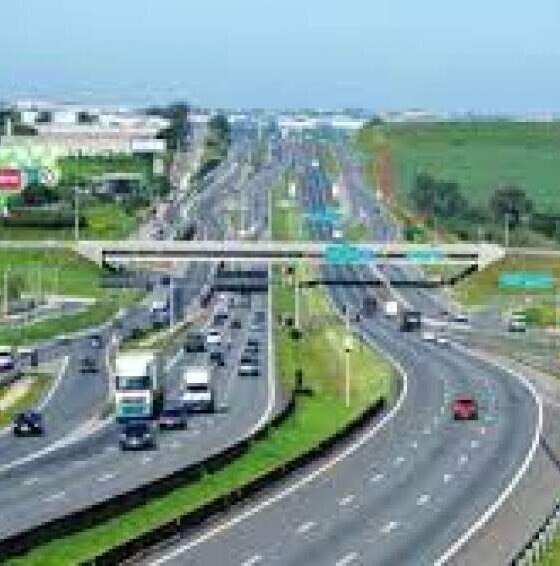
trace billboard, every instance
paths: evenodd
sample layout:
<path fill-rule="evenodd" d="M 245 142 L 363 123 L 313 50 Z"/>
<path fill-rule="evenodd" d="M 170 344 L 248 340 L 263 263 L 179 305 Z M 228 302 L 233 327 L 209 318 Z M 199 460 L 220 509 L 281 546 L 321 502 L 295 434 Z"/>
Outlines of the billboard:
<path fill-rule="evenodd" d="M 22 188 L 23 182 L 23 177 L 21 169 L 11 168 L 6 168 L 0 168 L 0 191 L 16 191 Z"/>

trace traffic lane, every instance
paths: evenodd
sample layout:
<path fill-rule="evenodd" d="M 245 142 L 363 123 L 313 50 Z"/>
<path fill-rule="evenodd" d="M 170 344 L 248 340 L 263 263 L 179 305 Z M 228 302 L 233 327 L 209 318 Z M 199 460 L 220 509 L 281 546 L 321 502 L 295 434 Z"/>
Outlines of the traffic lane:
<path fill-rule="evenodd" d="M 154 479 L 192 462 L 198 461 L 212 453 L 228 446 L 232 440 L 245 434 L 259 418 L 268 398 L 266 364 L 263 364 L 263 374 L 258 378 L 236 379 L 230 376 L 222 376 L 222 382 L 218 387 L 218 404 L 222 403 L 222 393 L 225 389 L 225 379 L 234 379 L 235 386 L 229 388 L 228 411 L 209 416 L 193 416 L 186 431 L 160 435 L 161 444 L 157 452 L 141 453 L 121 453 L 117 446 L 116 426 L 104 433 L 96 452 L 92 453 L 92 442 L 85 446 L 90 456 L 78 455 L 76 450 L 68 452 L 63 467 L 60 461 L 53 461 L 50 468 L 43 467 L 39 470 L 27 469 L 25 473 L 12 473 L 7 480 L 0 480 L 0 506 L 10 511 L 10 523 L 0 523 L 0 533 L 6 535 L 26 528 Z M 236 372 L 237 368 L 232 366 L 231 371 Z M 102 440 L 110 443 L 102 446 Z M 37 501 L 41 501 L 43 505 L 37 506 Z"/>
<path fill-rule="evenodd" d="M 345 534 L 357 531 L 361 540 L 375 533 L 383 535 L 399 528 L 417 514 L 429 508 L 433 513 L 435 497 L 441 498 L 444 489 L 461 497 L 472 477 L 469 467 L 474 462 L 489 462 L 490 471 L 494 468 L 495 457 L 491 435 L 485 436 L 488 448 L 484 447 L 478 423 L 454 423 L 446 414 L 446 420 L 440 420 L 442 394 L 436 395 L 438 375 L 447 374 L 447 380 L 454 383 L 460 375 L 468 383 L 470 374 L 464 376 L 454 360 L 434 361 L 429 354 L 424 364 L 417 361 L 421 355 L 413 348 L 400 346 L 401 350 L 409 349 L 409 397 L 392 423 L 349 461 L 339 464 L 329 475 L 282 501 L 184 554 L 177 556 L 175 563 L 214 564 L 217 556 L 227 557 L 226 564 L 243 563 L 258 555 L 263 563 L 302 564 L 324 564 L 344 557 L 345 547 L 353 543 Z M 388 544 L 382 535 L 375 539 L 375 544 Z M 388 344 L 395 344 L 394 333 L 386 337 Z M 364 517 L 370 517 L 368 524 L 364 526 Z M 427 407 L 432 407 L 432 411 L 422 414 Z M 425 525 L 426 519 L 421 517 L 419 522 Z M 378 563 L 376 559 L 365 563 Z M 393 515 L 401 520 L 390 519 Z M 449 497 L 446 493 L 442 503 Z"/>
<path fill-rule="evenodd" d="M 42 436 L 32 437 L 15 437 L 10 433 L 0 436 L 0 470 L 5 466 L 16 460 L 26 458 L 52 444 L 60 441 L 66 436 L 98 416 L 107 397 L 108 383 L 103 359 L 99 360 L 99 371 L 95 373 L 83 373 L 79 371 L 81 366 L 79 359 L 72 355 L 63 374 L 55 375 L 52 382 L 53 392 L 52 396 L 42 411 L 46 433 Z M 101 355 L 98 351 L 93 354 Z"/>

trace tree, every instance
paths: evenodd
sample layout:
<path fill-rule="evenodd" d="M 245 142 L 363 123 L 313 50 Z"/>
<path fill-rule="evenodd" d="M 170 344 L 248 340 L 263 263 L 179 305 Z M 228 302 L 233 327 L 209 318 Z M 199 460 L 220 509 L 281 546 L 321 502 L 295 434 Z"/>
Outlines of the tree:
<path fill-rule="evenodd" d="M 506 215 L 509 215 L 510 222 L 514 227 L 520 225 L 521 217 L 532 213 L 534 206 L 532 201 L 523 189 L 513 185 L 508 185 L 495 190 L 489 202 L 489 207 L 496 221 L 502 221 Z"/>

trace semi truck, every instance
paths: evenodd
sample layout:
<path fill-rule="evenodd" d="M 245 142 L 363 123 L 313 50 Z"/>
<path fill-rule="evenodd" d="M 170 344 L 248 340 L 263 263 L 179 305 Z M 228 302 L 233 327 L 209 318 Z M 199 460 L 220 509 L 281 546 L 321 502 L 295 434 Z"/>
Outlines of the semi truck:
<path fill-rule="evenodd" d="M 161 359 L 157 352 L 134 350 L 117 354 L 115 362 L 115 394 L 116 418 L 118 423 L 125 423 L 131 420 L 152 420 L 158 417 L 163 405 L 164 392 L 163 371 Z"/>
<path fill-rule="evenodd" d="M 212 372 L 210 364 L 206 363 L 205 364 L 191 365 L 186 367 L 182 377 L 182 401 L 186 409 L 191 412 L 197 411 L 214 413 L 215 409 L 215 400 L 212 379 Z"/>

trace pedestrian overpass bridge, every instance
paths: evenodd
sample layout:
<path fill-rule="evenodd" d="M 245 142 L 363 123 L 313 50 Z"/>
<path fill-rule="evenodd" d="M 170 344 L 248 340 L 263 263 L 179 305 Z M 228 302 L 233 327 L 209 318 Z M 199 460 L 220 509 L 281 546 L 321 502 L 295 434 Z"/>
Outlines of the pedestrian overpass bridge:
<path fill-rule="evenodd" d="M 476 265 L 479 270 L 505 257 L 505 249 L 495 244 L 485 243 L 425 244 L 388 242 L 366 242 L 352 243 L 288 241 L 242 241 L 238 240 L 220 241 L 164 241 L 142 240 L 104 241 L 83 240 L 79 241 L 6 241 L 0 241 L 0 249 L 32 249 L 45 251 L 59 249 L 73 250 L 82 256 L 100 265 L 142 263 L 213 261 L 256 263 L 261 262 L 283 263 L 309 261 L 321 264 L 435 265 L 440 264 L 463 265 Z"/>

